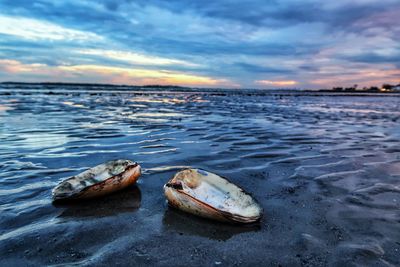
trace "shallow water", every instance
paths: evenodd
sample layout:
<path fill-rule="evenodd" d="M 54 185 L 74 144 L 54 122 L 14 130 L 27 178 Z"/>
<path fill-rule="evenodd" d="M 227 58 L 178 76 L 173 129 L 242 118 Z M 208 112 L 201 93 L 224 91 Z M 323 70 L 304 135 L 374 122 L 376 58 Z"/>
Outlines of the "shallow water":
<path fill-rule="evenodd" d="M 200 265 L 249 265 L 259 264 L 291 266 L 331 266 L 400 265 L 400 96 L 375 96 L 291 94 L 251 94 L 196 92 L 130 93 L 81 92 L 52 94 L 29 91 L 0 95 L 0 265 L 61 265 L 65 264 L 98 265 Z M 168 208 L 161 187 L 177 171 L 186 166 L 202 168 L 225 176 L 251 193 L 263 206 L 265 215 L 259 224 L 247 226 L 226 225 L 194 217 Z M 119 158 L 131 159 L 140 163 L 144 171 L 136 186 L 102 199 L 62 205 L 51 204 L 51 189 L 62 179 L 109 160 Z"/>

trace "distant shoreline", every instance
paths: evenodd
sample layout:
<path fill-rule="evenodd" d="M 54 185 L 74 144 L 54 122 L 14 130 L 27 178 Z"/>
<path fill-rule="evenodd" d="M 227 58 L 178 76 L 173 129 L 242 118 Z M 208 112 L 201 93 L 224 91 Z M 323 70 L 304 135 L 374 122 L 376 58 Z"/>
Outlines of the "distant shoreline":
<path fill-rule="evenodd" d="M 137 85 L 131 85 L 119 84 L 121 85 L 114 84 L 92 83 L 85 83 L 53 82 L 16 82 L 8 81 L 6 82 L 0 82 L 0 85 L 22 85 L 43 86 L 77 86 L 98 87 L 103 87 L 134 88 L 186 88 L 190 88 L 192 87 L 187 87 L 171 85 L 145 85 L 141 86 Z"/>
<path fill-rule="evenodd" d="M 57 82 L 19 82 L 7 81 L 5 82 L 0 82 L 0 90 L 5 89 L 42 90 L 48 89 L 65 90 L 69 90 L 73 92 L 81 90 L 88 91 L 99 91 L 106 92 L 110 89 L 129 92 L 130 91 L 150 91 L 154 89 L 161 92 L 166 91 L 189 92 L 197 92 L 201 91 L 206 92 L 220 92 L 265 93 L 269 94 L 282 93 L 294 94 L 299 93 L 320 94 L 327 95 L 325 94 L 344 95 L 361 95 L 365 94 L 370 95 L 375 95 L 400 94 L 400 91 L 377 91 L 365 90 L 339 91 L 331 89 L 317 89 L 313 90 L 309 89 L 298 89 L 278 88 L 274 89 L 252 88 L 243 88 L 239 89 L 235 88 L 213 88 L 191 87 L 172 85 L 129 85 L 123 84 L 119 85 L 115 84 L 91 83 L 79 83 Z M 61 87 L 68 87 L 66 88 L 59 88 Z"/>

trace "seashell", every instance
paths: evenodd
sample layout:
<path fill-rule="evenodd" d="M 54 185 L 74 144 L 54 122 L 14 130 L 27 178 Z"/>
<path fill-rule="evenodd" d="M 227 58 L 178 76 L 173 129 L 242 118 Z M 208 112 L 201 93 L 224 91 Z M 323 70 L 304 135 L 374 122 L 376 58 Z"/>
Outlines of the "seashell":
<path fill-rule="evenodd" d="M 169 204 L 178 209 L 203 217 L 226 222 L 243 223 L 250 223 L 258 221 L 261 218 L 263 211 L 259 204 L 247 193 L 242 189 L 225 179 L 215 174 L 199 169 L 187 169 L 177 173 L 168 183 L 164 185 L 164 192 Z"/>
<path fill-rule="evenodd" d="M 75 176 L 70 177 L 63 181 L 52 190 L 53 201 L 91 198 L 101 196 L 120 190 L 135 183 L 141 174 L 141 166 L 135 162 L 128 160 L 114 160 L 91 168 Z"/>

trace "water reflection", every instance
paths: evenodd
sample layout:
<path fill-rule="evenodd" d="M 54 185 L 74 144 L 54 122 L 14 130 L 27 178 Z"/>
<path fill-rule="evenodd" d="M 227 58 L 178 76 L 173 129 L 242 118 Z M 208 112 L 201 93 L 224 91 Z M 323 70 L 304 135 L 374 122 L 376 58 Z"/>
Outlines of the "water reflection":
<path fill-rule="evenodd" d="M 66 135 L 58 133 L 47 133 L 39 131 L 36 132 L 32 131 L 33 132 L 25 133 L 19 133 L 18 135 L 21 139 L 18 143 L 25 148 L 35 149 L 39 148 L 50 147 L 60 147 L 62 146 L 73 139 L 69 137 Z"/>
<path fill-rule="evenodd" d="M 88 108 L 84 106 L 85 105 L 75 103 L 70 101 L 66 101 L 62 102 L 62 103 L 68 106 L 82 108 Z"/>
<path fill-rule="evenodd" d="M 361 113 L 365 114 L 366 113 L 383 114 L 400 115 L 400 112 L 386 111 L 377 110 L 375 106 L 375 108 L 354 108 L 336 107 L 338 108 L 327 106 L 316 106 L 318 105 L 312 106 L 313 105 L 310 106 L 302 107 L 303 110 L 305 110 L 313 112 L 322 112 L 337 113 L 344 112 L 357 113 Z"/>
<path fill-rule="evenodd" d="M 182 240 L 190 240 L 199 252 L 203 244 L 215 253 L 216 258 L 226 257 L 226 265 L 234 265 L 237 258 L 253 260 L 253 255 L 275 255 L 268 258 L 284 266 L 311 265 L 331 265 L 346 252 L 350 255 L 345 259 L 360 265 L 372 265 L 372 261 L 381 259 L 394 266 L 399 266 L 398 250 L 399 230 L 400 112 L 399 97 L 311 96 L 302 93 L 297 96 L 283 95 L 250 95 L 238 94 L 142 92 L 116 93 L 108 91 L 96 96 L 94 91 L 84 93 L 80 93 L 63 91 L 58 94 L 41 94 L 3 96 L 0 100 L 0 200 L 2 235 L 0 250 L 1 259 L 25 257 L 39 265 L 49 265 L 55 263 L 46 261 L 55 254 L 59 264 L 67 264 L 69 257 L 59 258 L 60 253 L 69 253 L 66 249 L 80 240 L 79 250 L 86 254 L 89 261 L 95 257 L 102 261 L 111 243 L 113 250 L 118 249 L 125 255 L 119 259 L 122 266 L 133 261 L 127 257 L 133 246 L 155 261 L 159 258 L 166 258 L 181 245 Z M 168 208 L 163 205 L 162 185 L 177 171 L 186 167 L 194 166 L 217 171 L 252 192 L 269 213 L 268 220 L 259 225 L 245 226 L 228 225 L 203 219 Z M 69 176 L 106 161 L 121 158 L 131 158 L 133 153 L 144 169 L 139 185 L 144 199 L 136 186 L 101 199 L 51 206 L 50 190 L 63 176 Z M 304 232 L 319 238 L 325 246 L 307 246 L 307 255 L 289 244 Z M 177 257 L 182 263 L 194 264 L 191 250 L 179 251 Z M 37 235 L 41 237 L 42 253 L 23 254 L 38 242 Z M 124 229 L 121 240 L 115 243 L 116 232 L 109 228 L 110 224 Z M 381 247 L 385 254 L 371 253 L 366 243 Z M 93 255 L 93 248 L 105 248 L 97 255 Z M 192 254 L 200 258 L 205 254 Z"/>
<path fill-rule="evenodd" d="M 168 207 L 165 212 L 163 218 L 163 227 L 165 231 L 169 231 L 176 232 L 180 234 L 188 235 L 192 235 L 204 237 L 215 240 L 220 240 L 225 241 L 229 239 L 238 234 L 249 232 L 258 232 L 261 228 L 259 223 L 252 224 L 248 225 L 236 225 L 218 222 L 202 218 L 188 214 L 170 207 Z"/>
<path fill-rule="evenodd" d="M 202 96 L 191 95 L 191 94 L 187 96 L 181 96 L 181 98 L 171 97 L 158 97 L 158 98 L 154 96 L 148 97 L 135 97 L 131 99 L 128 100 L 132 102 L 151 103 L 172 104 L 172 105 L 179 104 L 184 104 L 192 102 L 199 103 L 206 103 L 210 100 L 206 100 L 201 97 Z"/>
<path fill-rule="evenodd" d="M 0 112 L 12 110 L 13 108 L 13 107 L 6 105 L 4 105 L 0 104 Z"/>
<path fill-rule="evenodd" d="M 71 219 L 79 218 L 83 219 L 93 217 L 104 217 L 113 216 L 121 213 L 134 212 L 140 208 L 141 202 L 141 192 L 138 186 L 136 185 L 126 189 L 122 191 L 117 192 L 108 196 L 96 199 L 86 200 L 76 200 L 72 202 L 64 203 L 53 203 L 54 206 L 63 210 L 59 216 L 56 217 L 66 219 L 72 218 Z"/>

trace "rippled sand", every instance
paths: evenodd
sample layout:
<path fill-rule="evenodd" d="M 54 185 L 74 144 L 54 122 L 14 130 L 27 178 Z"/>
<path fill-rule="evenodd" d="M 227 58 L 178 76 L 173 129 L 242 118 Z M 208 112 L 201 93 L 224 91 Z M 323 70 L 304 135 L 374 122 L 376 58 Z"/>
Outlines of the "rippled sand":
<path fill-rule="evenodd" d="M 232 265 L 313 266 L 317 265 L 350 266 L 380 265 L 400 266 L 400 96 L 342 96 L 295 94 L 258 94 L 183 92 L 145 93 L 72 93 L 71 94 L 20 93 L 0 94 L 0 266 L 11 266 L 72 264 L 113 266 L 120 265 Z M 265 209 L 265 215 L 259 224 L 248 226 L 226 225 L 194 217 L 168 208 L 161 187 L 177 171 L 186 166 L 203 168 L 227 177 L 254 195 Z M 101 199 L 66 205 L 52 205 L 51 190 L 61 179 L 78 173 L 92 166 L 117 158 L 137 160 L 145 170 L 136 186 Z"/>

